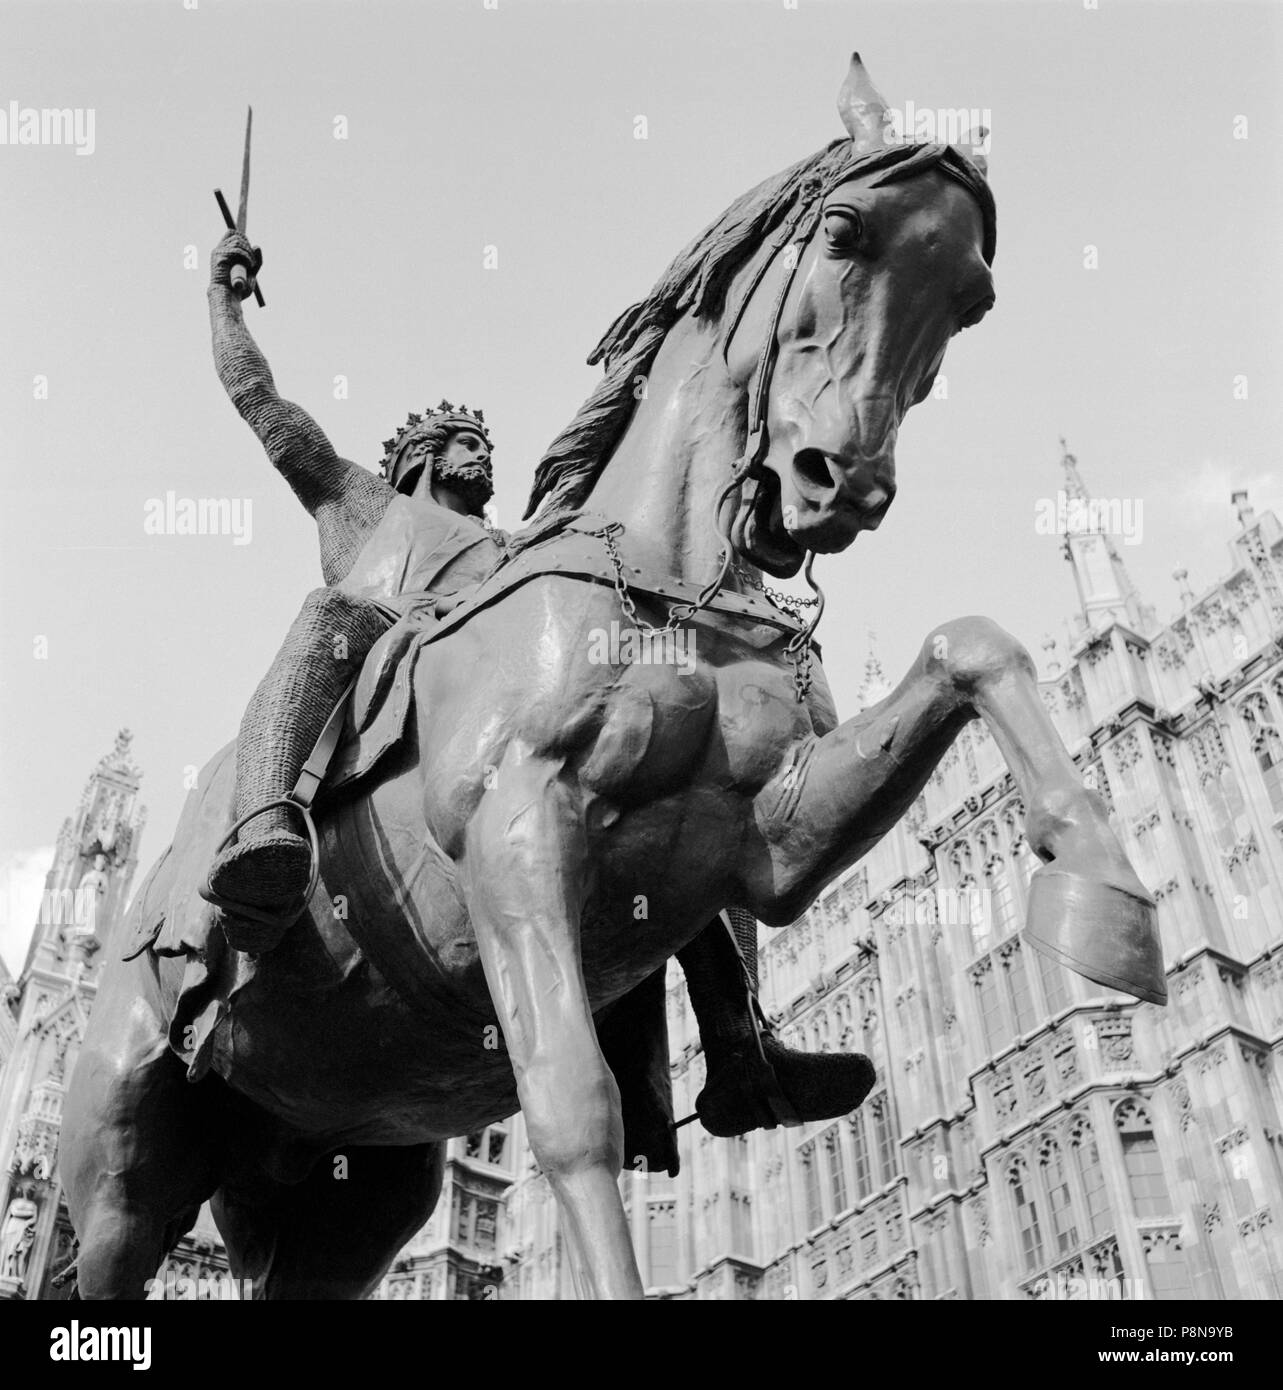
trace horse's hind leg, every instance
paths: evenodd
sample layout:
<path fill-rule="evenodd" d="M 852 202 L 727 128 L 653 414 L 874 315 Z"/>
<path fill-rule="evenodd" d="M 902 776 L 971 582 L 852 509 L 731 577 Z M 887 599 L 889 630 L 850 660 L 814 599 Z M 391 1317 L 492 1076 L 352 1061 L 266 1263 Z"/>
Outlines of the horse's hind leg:
<path fill-rule="evenodd" d="M 213 1083 L 188 1084 L 182 1063 L 168 1050 L 162 1000 L 154 959 L 147 953 L 137 961 L 113 963 L 106 972 L 65 1102 L 59 1170 L 79 1243 L 76 1287 L 84 1299 L 140 1299 L 165 1256 L 196 1218 L 200 1205 L 217 1185 Z"/>
<path fill-rule="evenodd" d="M 398 1252 L 428 1220 L 440 1195 L 444 1171 L 444 1143 L 432 1143 L 398 1147 L 348 1147 L 320 1160 L 302 1182 L 291 1186 L 263 1177 L 231 1180 L 215 1194 L 211 1208 L 227 1246 L 233 1278 L 248 1283 L 253 1300 L 361 1300 L 373 1292 Z"/>

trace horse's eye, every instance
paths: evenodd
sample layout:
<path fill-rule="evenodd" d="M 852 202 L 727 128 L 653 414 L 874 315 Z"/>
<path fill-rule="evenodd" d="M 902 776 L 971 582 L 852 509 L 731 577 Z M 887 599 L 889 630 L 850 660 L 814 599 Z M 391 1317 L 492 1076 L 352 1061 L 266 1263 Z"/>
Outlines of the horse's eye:
<path fill-rule="evenodd" d="M 864 237 L 864 224 L 859 214 L 852 209 L 844 208 L 834 208 L 825 210 L 824 219 L 825 240 L 830 250 L 836 253 L 849 252 L 856 250 Z"/>

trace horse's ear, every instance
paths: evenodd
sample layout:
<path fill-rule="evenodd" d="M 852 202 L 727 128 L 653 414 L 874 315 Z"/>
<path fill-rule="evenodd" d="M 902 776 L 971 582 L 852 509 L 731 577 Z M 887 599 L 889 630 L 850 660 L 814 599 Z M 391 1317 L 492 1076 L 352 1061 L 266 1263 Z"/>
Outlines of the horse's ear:
<path fill-rule="evenodd" d="M 863 155 L 884 148 L 888 142 L 887 135 L 888 109 L 885 101 L 874 86 L 857 52 L 852 54 L 849 70 L 838 94 L 838 110 L 844 125 L 850 135 L 856 155 Z"/>
<path fill-rule="evenodd" d="M 989 148 L 989 139 L 990 133 L 987 127 L 979 126 L 970 129 L 965 137 L 954 144 L 953 148 L 965 157 L 978 169 L 981 174 L 987 177 L 988 167 L 987 152 Z"/>

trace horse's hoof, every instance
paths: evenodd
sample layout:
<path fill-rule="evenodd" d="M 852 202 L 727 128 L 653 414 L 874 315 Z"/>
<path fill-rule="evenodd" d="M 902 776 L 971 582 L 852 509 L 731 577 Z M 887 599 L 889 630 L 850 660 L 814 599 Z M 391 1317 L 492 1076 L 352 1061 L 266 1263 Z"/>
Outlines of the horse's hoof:
<path fill-rule="evenodd" d="M 1157 909 L 1152 897 L 1050 865 L 1038 869 L 1031 879 L 1028 921 L 1023 937 L 1031 945 L 1091 981 L 1161 1006 L 1168 1001 L 1162 951 L 1157 926 Z"/>

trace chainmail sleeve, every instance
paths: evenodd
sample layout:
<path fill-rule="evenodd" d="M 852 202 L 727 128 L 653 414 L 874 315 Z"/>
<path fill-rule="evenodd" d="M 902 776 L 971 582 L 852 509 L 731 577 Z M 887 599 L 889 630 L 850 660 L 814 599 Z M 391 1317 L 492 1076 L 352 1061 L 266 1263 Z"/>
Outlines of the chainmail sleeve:
<path fill-rule="evenodd" d="M 345 576 L 364 542 L 396 493 L 385 481 L 372 472 L 340 457 L 316 421 L 301 407 L 278 396 L 270 368 L 246 326 L 239 300 L 226 288 L 214 286 L 208 291 L 213 354 L 218 376 L 237 411 L 255 433 L 271 461 L 318 524 L 323 576 L 326 584 L 334 584 Z"/>

